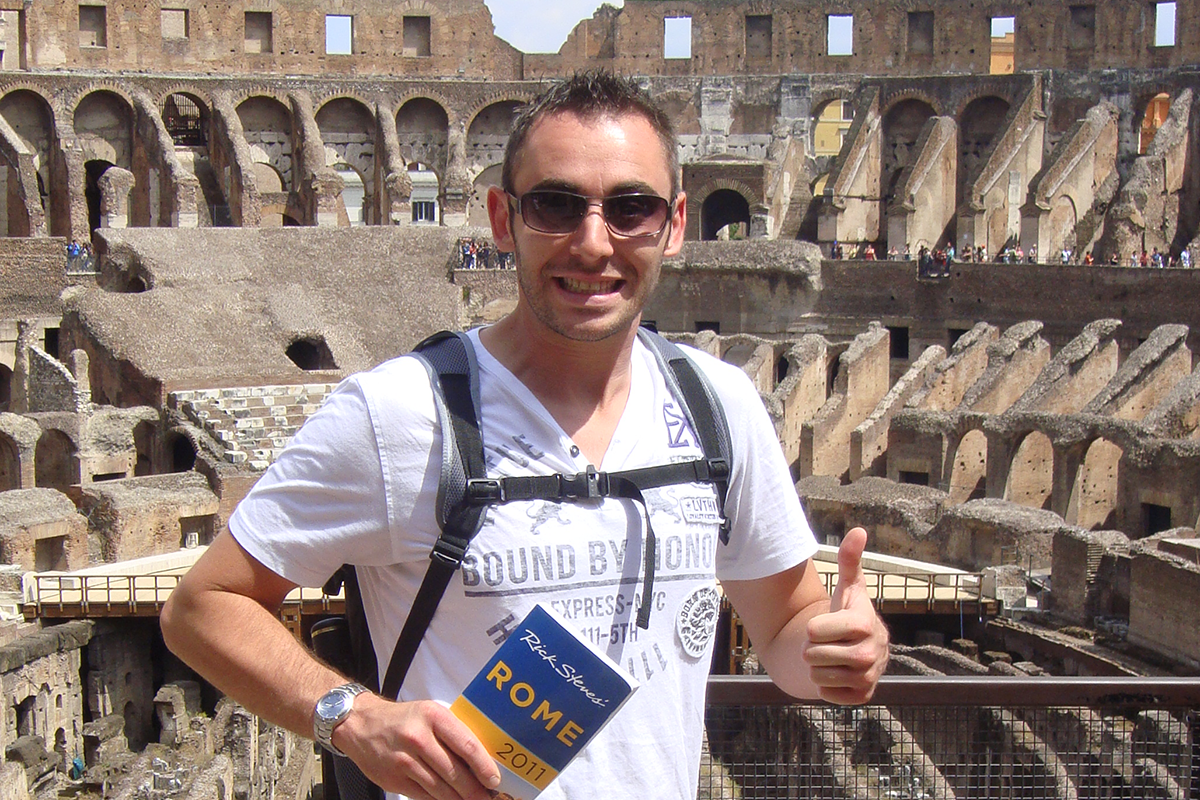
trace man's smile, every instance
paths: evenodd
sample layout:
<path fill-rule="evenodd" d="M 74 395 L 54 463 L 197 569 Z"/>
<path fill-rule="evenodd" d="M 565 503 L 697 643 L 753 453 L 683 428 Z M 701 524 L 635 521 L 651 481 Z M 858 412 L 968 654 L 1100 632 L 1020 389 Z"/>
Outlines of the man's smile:
<path fill-rule="evenodd" d="M 608 294 L 616 291 L 618 287 L 623 281 L 619 279 L 591 280 L 585 280 L 567 277 L 561 277 L 557 279 L 561 287 L 570 293 L 589 294 Z"/>

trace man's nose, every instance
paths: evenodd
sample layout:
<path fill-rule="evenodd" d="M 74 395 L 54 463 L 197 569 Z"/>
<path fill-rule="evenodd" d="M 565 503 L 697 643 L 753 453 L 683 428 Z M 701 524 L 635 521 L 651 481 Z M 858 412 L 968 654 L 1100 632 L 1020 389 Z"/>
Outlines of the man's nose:
<path fill-rule="evenodd" d="M 596 259 L 606 258 L 613 253 L 611 235 L 604 217 L 602 200 L 589 201 L 586 212 L 572 238 L 572 252 L 580 257 Z"/>

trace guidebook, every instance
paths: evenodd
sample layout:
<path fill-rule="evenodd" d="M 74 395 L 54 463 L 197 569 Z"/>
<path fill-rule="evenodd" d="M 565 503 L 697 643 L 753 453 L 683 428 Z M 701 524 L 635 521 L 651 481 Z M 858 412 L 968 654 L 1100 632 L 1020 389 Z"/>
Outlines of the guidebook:
<path fill-rule="evenodd" d="M 607 656 L 584 640 L 548 606 L 537 604 L 449 708 L 472 729 L 500 765 L 502 780 L 497 795 L 498 799 L 530 800 L 540 794 L 587 744 L 637 688 L 638 683 Z"/>

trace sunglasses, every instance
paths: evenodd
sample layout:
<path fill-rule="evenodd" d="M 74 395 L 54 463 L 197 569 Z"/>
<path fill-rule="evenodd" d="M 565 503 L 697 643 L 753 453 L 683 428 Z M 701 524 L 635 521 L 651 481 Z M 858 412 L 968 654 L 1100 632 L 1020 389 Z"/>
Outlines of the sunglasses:
<path fill-rule="evenodd" d="M 672 203 L 666 199 L 657 195 L 638 193 L 618 194 L 600 198 L 589 197 L 566 191 L 546 189 L 529 191 L 519 197 L 508 193 L 516 202 L 518 211 L 525 225 L 533 230 L 550 234 L 569 234 L 577 229 L 593 204 L 599 204 L 605 224 L 612 235 L 624 238 L 654 237 L 662 233 L 670 220 Z"/>

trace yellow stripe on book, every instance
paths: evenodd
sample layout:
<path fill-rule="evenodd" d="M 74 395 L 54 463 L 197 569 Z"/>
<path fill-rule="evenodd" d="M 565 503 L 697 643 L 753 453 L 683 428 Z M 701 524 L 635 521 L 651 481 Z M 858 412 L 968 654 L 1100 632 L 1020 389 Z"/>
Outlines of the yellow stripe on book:
<path fill-rule="evenodd" d="M 544 790 L 557 775 L 557 771 L 518 743 L 461 695 L 451 705 L 450 710 L 472 729 L 494 758 L 510 771 L 539 790 Z"/>

